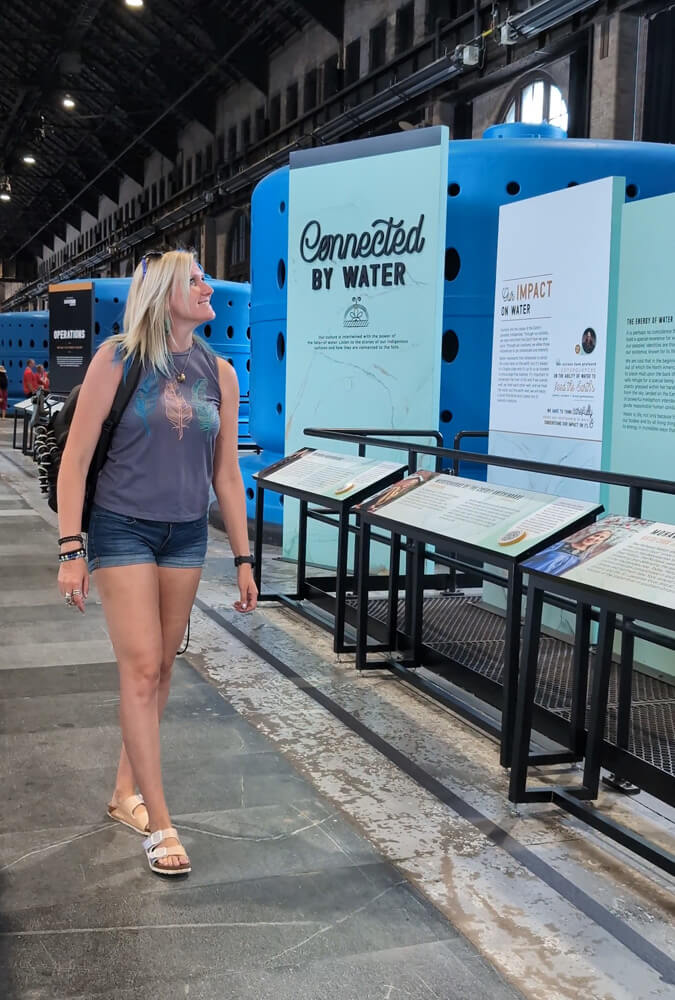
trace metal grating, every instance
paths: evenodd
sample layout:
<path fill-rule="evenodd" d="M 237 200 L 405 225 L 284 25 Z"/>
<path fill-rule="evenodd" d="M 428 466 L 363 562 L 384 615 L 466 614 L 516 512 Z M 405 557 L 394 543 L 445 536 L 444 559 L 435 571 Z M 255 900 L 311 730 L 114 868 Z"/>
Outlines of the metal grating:
<path fill-rule="evenodd" d="M 423 639 L 425 644 L 465 667 L 499 684 L 502 680 L 505 622 L 501 617 L 480 606 L 480 599 L 473 597 L 433 597 L 424 600 Z M 628 751 L 632 754 L 668 774 L 675 775 L 675 685 L 634 670 L 632 680 L 632 702 Z M 540 641 L 539 666 L 535 699 L 538 705 L 566 719 L 570 718 L 573 646 L 560 640 L 545 636 Z M 616 743 L 616 722 L 618 702 L 618 668 L 614 664 L 610 679 L 606 736 L 608 742 Z M 370 600 L 369 614 L 386 623 L 388 606 L 386 599 Z M 399 624 L 404 620 L 405 602 L 399 601 Z M 433 667 L 441 674 L 443 667 Z"/>

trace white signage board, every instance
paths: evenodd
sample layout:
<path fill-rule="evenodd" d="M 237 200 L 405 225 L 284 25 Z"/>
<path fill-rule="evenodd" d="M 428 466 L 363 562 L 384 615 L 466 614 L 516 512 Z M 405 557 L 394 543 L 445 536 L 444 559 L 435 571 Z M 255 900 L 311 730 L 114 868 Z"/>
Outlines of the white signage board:
<path fill-rule="evenodd" d="M 621 211 L 624 195 L 623 179 L 607 178 L 501 207 L 497 259 L 489 437 L 489 453 L 564 465 L 597 468 L 601 465 L 607 345 L 608 335 L 614 334 Z M 491 467 L 488 481 L 533 488 L 590 499 L 600 496 L 596 485 Z"/>
<path fill-rule="evenodd" d="M 361 457 L 310 449 L 303 449 L 258 473 L 257 478 L 265 484 L 270 483 L 290 487 L 332 500 L 343 501 L 371 486 L 375 487 L 380 481 L 403 469 L 399 463 L 374 460 Z"/>
<path fill-rule="evenodd" d="M 508 556 L 515 557 L 600 509 L 595 503 L 487 484 L 464 478 L 421 471 L 360 505 L 359 509 L 393 521 L 403 527 L 412 527 L 453 540 L 465 542 Z"/>
<path fill-rule="evenodd" d="M 616 595 L 624 595 L 659 607 L 675 610 L 675 525 L 620 516 L 608 516 L 527 560 L 524 566 Z"/>

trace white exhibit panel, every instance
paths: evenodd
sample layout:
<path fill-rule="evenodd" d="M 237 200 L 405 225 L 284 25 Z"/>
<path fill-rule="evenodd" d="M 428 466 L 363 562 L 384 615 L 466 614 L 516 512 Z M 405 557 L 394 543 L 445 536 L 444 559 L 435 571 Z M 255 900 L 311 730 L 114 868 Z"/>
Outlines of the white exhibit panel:
<path fill-rule="evenodd" d="M 511 488 L 495 486 L 464 478 L 422 471 L 390 487 L 358 508 L 390 521 L 399 528 L 417 528 L 429 534 L 475 545 L 514 558 L 601 509 L 596 503 Z"/>
<path fill-rule="evenodd" d="M 310 449 L 302 449 L 257 474 L 257 478 L 265 485 L 269 483 L 289 487 L 328 499 L 343 501 L 371 486 L 375 487 L 382 480 L 403 468 L 399 463 Z"/>
<path fill-rule="evenodd" d="M 641 601 L 659 608 L 675 609 L 675 525 L 621 516 L 608 516 L 527 560 L 523 567 L 540 571 L 608 593 Z"/>
<path fill-rule="evenodd" d="M 288 301 L 285 449 L 287 455 L 308 443 L 305 427 L 324 427 L 437 429 L 439 420 L 444 256 L 447 191 L 448 132 L 443 126 L 293 153 L 290 162 L 289 235 L 287 275 Z M 335 566 L 335 538 L 325 525 L 311 524 L 308 539 L 307 562 Z M 294 558 L 297 544 L 297 507 L 294 501 L 284 504 L 284 555 Z M 353 452 L 354 446 L 331 441 L 335 451 Z M 378 458 L 407 460 L 396 452 L 380 452 Z M 381 552 L 382 569 L 388 562 L 388 553 Z"/>
<path fill-rule="evenodd" d="M 492 454 L 569 466 L 601 468 L 607 341 L 614 328 L 623 179 L 608 178 L 501 207 L 496 282 L 489 438 L 489 450 Z M 487 478 L 492 482 L 524 486 L 596 500 L 599 488 L 590 484 L 492 467 Z"/>

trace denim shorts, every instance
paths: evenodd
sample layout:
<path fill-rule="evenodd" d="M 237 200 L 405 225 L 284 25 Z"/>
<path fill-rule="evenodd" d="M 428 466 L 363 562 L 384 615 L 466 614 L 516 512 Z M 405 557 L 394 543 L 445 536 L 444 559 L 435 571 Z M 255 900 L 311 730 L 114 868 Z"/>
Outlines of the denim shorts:
<path fill-rule="evenodd" d="M 102 568 L 150 563 L 163 567 L 180 568 L 202 568 L 205 559 L 208 536 L 208 521 L 207 514 L 197 520 L 186 522 L 169 522 L 143 519 L 112 512 L 94 504 L 91 511 L 88 534 L 88 563 L 90 571 Z"/>

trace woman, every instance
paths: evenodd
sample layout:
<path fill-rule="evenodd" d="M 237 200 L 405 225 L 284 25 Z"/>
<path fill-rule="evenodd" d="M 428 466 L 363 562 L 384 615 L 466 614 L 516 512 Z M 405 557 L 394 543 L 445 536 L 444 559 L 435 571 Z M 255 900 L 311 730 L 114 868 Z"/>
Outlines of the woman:
<path fill-rule="evenodd" d="M 58 584 L 66 603 L 84 613 L 89 571 L 93 571 L 119 667 L 122 749 L 109 816 L 149 836 L 143 843 L 151 869 L 161 875 L 187 874 L 192 867 L 170 819 L 161 777 L 159 723 L 168 697 L 172 665 L 189 620 L 206 552 L 209 487 L 212 482 L 235 555 L 240 599 L 233 606 L 242 613 L 255 609 L 257 600 L 248 541 L 245 496 L 237 455 L 239 390 L 234 369 L 193 336 L 195 328 L 215 315 L 210 303 L 212 292 L 192 254 L 180 251 L 147 254 L 136 269 L 127 301 L 123 333 L 106 341 L 93 358 L 81 388 L 57 480 L 61 554 Z M 116 429 L 107 460 L 97 484 L 88 533 L 88 565 L 80 531 L 86 474 L 100 433 L 120 382 L 137 353 L 144 362 L 139 384 Z"/>

